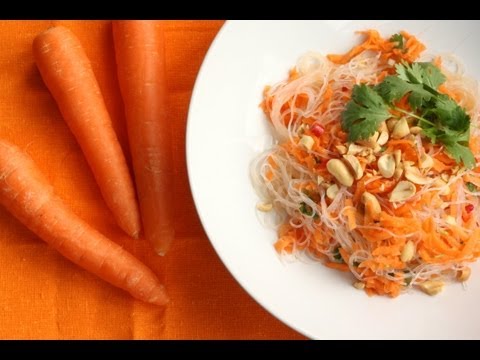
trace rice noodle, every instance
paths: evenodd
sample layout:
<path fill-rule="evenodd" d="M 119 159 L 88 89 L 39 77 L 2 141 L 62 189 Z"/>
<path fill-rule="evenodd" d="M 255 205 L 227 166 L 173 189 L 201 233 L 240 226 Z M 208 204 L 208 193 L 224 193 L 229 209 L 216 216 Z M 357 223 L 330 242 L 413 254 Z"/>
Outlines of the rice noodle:
<path fill-rule="evenodd" d="M 286 223 L 301 233 L 294 243 L 293 255 L 297 260 L 303 254 L 316 261 L 322 260 L 320 254 L 324 254 L 329 261 L 335 262 L 339 246 L 349 253 L 348 267 L 355 278 L 362 281 L 368 280 L 366 273 L 358 264 L 374 258 L 371 245 L 361 234 L 362 230 L 386 231 L 392 238 L 401 237 L 418 243 L 419 233 L 398 234 L 378 226 L 358 225 L 355 230 L 349 232 L 346 200 L 353 200 L 354 193 L 346 186 L 339 186 L 338 192 L 332 200 L 327 198 L 325 187 L 318 183 L 319 174 L 305 166 L 289 153 L 282 144 L 289 143 L 296 147 L 304 118 L 327 129 L 330 125 L 339 123 L 342 112 L 354 86 L 361 83 L 376 85 L 379 74 L 390 66 L 381 60 L 380 53 L 372 51 L 364 51 L 344 65 L 334 64 L 321 54 L 310 52 L 299 58 L 295 70 L 299 74 L 296 78 L 284 80 L 270 87 L 265 93 L 265 97 L 273 100 L 268 115 L 272 123 L 276 145 L 260 154 L 251 162 L 250 173 L 251 181 L 262 202 L 272 203 L 275 211 L 260 219 L 274 229 Z M 480 179 L 480 173 L 463 169 L 449 178 L 444 185 L 438 186 L 431 182 L 422 186 L 409 201 L 416 202 L 429 193 L 435 196 L 455 186 L 457 197 L 456 201 L 447 202 L 439 208 L 423 207 L 416 209 L 412 219 L 422 222 L 431 217 L 439 229 L 450 229 L 445 214 L 448 209 L 456 207 L 456 221 L 459 226 L 463 225 L 462 208 L 469 203 L 478 208 L 480 191 L 470 191 L 465 188 L 463 179 L 465 175 Z M 466 109 L 471 118 L 471 138 L 479 136 L 480 99 L 478 83 L 465 76 L 462 63 L 453 54 L 440 54 L 444 65 L 441 70 L 447 77 L 445 87 L 459 96 L 459 104 Z M 457 262 L 437 264 L 425 262 L 417 252 L 413 261 L 403 269 L 377 270 L 373 276 L 381 277 L 389 281 L 405 284 L 405 273 L 409 274 L 410 280 L 405 289 L 431 279 L 451 279 L 460 270 L 465 268 L 469 259 Z M 331 159 L 335 152 L 333 146 L 339 139 L 338 131 L 331 127 L 329 143 L 322 151 L 310 151 L 319 161 Z M 424 150 L 424 140 L 418 134 L 415 138 L 415 147 L 418 154 L 428 153 L 431 157 L 441 153 L 443 148 Z M 314 200 L 302 190 L 302 184 L 313 184 L 318 199 Z M 395 207 L 384 198 L 378 198 L 385 213 L 393 214 Z M 331 91 L 331 99 L 327 108 L 320 107 L 327 91 Z M 330 237 L 321 246 L 313 241 L 319 235 Z M 480 212 L 476 211 L 473 215 L 476 228 L 480 225 Z M 383 177 L 372 174 L 365 186 Z M 308 215 L 299 211 L 299 203 L 311 210 Z M 296 105 L 300 98 L 304 102 L 300 108 Z M 467 233 L 472 233 L 471 228 L 464 228 Z"/>

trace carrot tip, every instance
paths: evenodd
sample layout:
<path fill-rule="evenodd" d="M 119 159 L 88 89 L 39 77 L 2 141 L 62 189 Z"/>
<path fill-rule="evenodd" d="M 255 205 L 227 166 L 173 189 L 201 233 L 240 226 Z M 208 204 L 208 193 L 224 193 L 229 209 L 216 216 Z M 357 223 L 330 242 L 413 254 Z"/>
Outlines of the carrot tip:
<path fill-rule="evenodd" d="M 148 299 L 148 303 L 150 303 L 154 305 L 164 306 L 168 304 L 170 301 L 170 299 L 165 291 L 163 286 L 162 285 L 159 289 L 158 293 L 152 297 L 153 298 Z"/>
<path fill-rule="evenodd" d="M 148 240 L 152 243 L 154 250 L 159 256 L 163 256 L 167 253 L 174 238 L 174 231 L 170 229 L 165 230 L 157 233 L 156 235 L 149 238 L 147 234 L 146 236 L 147 240 Z"/>

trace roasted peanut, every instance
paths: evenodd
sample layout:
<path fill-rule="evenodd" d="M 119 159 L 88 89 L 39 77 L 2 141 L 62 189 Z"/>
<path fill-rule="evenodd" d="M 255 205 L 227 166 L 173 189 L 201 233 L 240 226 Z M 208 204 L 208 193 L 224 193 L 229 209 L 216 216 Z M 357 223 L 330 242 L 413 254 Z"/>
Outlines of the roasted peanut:
<path fill-rule="evenodd" d="M 345 161 L 351 169 L 353 173 L 356 180 L 359 180 L 363 175 L 363 169 L 359 161 L 355 156 L 351 155 L 343 155 L 343 157 Z"/>
<path fill-rule="evenodd" d="M 391 178 L 394 174 L 395 170 L 395 160 L 393 155 L 391 154 L 386 154 L 381 156 L 378 160 L 377 165 L 379 170 L 383 177 L 387 178 Z"/>
<path fill-rule="evenodd" d="M 419 285 L 420 289 L 430 296 L 434 296 L 442 291 L 444 286 L 444 282 L 437 280 L 429 280 L 424 282 Z"/>
<path fill-rule="evenodd" d="M 335 177 L 339 183 L 345 186 L 349 187 L 353 184 L 354 180 L 352 175 L 345 164 L 341 160 L 337 159 L 330 159 L 327 164 L 327 169 L 331 175 Z"/>
<path fill-rule="evenodd" d="M 409 181 L 400 181 L 395 187 L 391 193 L 390 192 L 389 201 L 391 202 L 395 202 L 402 201 L 406 200 L 412 196 L 416 193 L 416 188 L 414 184 Z"/>
<path fill-rule="evenodd" d="M 405 118 L 401 118 L 395 125 L 392 131 L 391 136 L 391 137 L 395 139 L 399 139 L 404 137 L 410 133 L 409 125 L 408 124 L 406 119 Z"/>

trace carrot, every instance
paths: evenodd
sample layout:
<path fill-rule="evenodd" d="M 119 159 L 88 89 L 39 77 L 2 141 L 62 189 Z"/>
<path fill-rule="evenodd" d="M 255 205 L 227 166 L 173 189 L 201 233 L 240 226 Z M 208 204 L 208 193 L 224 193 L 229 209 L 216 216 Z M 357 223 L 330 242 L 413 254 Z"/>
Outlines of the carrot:
<path fill-rule="evenodd" d="M 350 270 L 347 264 L 342 263 L 338 263 L 332 262 L 328 261 L 330 262 L 326 262 L 323 264 L 327 267 L 338 270 L 343 272 L 347 272 Z"/>
<path fill-rule="evenodd" d="M 390 57 L 397 61 L 404 60 L 411 62 L 415 61 L 425 49 L 425 46 L 420 42 L 415 37 L 404 31 L 400 32 L 406 41 L 404 50 L 395 48 L 395 44 L 388 39 L 382 39 L 377 30 L 368 30 L 366 31 L 358 31 L 359 34 L 364 34 L 366 37 L 362 43 L 354 47 L 347 53 L 338 55 L 332 54 L 327 55 L 327 58 L 332 62 L 336 64 L 345 64 L 361 53 L 368 50 L 380 52 L 382 55 L 382 59 L 386 62 Z"/>
<path fill-rule="evenodd" d="M 158 305 L 164 305 L 168 300 L 165 290 L 153 272 L 137 259 L 117 244 L 111 241 L 92 228 L 70 210 L 54 192 L 53 188 L 30 157 L 15 146 L 0 139 L 0 203 L 21 222 L 42 239 L 68 259 L 113 285 L 128 291 L 132 296 L 146 302 Z"/>
<path fill-rule="evenodd" d="M 353 203 L 351 199 L 346 199 L 345 201 L 345 205 L 347 220 L 347 224 L 349 231 L 353 231 L 357 226 L 356 219 L 356 209 L 353 205 Z"/>
<path fill-rule="evenodd" d="M 141 229 L 140 216 L 136 200 L 134 187 L 125 158 L 119 143 L 90 63 L 79 41 L 71 31 L 64 27 L 52 27 L 40 34 L 33 40 L 33 52 L 38 68 L 45 83 L 55 99 L 64 118 L 79 144 L 90 166 L 107 205 L 112 212 L 118 225 L 130 236 L 137 238 Z"/>
<path fill-rule="evenodd" d="M 128 134 L 132 156 L 135 178 L 145 236 L 153 245 L 156 252 L 161 255 L 165 254 L 174 236 L 173 217 L 173 171 L 170 129 L 166 111 L 166 100 L 167 96 L 164 51 L 163 23 L 156 21 L 113 21 L 113 32 L 119 83 L 125 107 Z"/>

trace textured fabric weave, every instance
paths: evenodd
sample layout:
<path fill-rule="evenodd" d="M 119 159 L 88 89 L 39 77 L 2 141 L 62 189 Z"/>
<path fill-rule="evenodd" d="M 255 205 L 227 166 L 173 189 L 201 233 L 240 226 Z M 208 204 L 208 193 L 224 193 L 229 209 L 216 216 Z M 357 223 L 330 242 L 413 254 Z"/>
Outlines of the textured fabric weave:
<path fill-rule="evenodd" d="M 185 159 L 185 131 L 189 102 L 196 75 L 211 42 L 222 25 L 223 21 L 168 21 L 166 36 L 166 56 L 169 96 L 168 101 L 172 132 L 175 168 L 175 214 L 177 235 L 174 244 L 165 258 L 157 257 L 144 240 L 133 241 L 121 232 L 107 208 L 77 143 L 63 120 L 34 63 L 31 47 L 33 38 L 48 27 L 60 24 L 69 28 L 79 37 L 90 59 L 123 148 L 128 149 L 123 106 L 117 82 L 110 21 L 0 21 L 0 137 L 10 141 L 27 151 L 52 183 L 60 197 L 81 217 L 95 228 L 133 253 L 155 271 L 164 283 L 172 300 L 166 309 L 146 305 L 132 299 L 128 294 L 105 283 L 66 260 L 28 230 L 2 208 L 0 210 L 0 339 L 280 339 L 299 339 L 303 337 L 277 320 L 260 307 L 233 279 L 214 252 L 200 224 L 189 189 Z"/>

